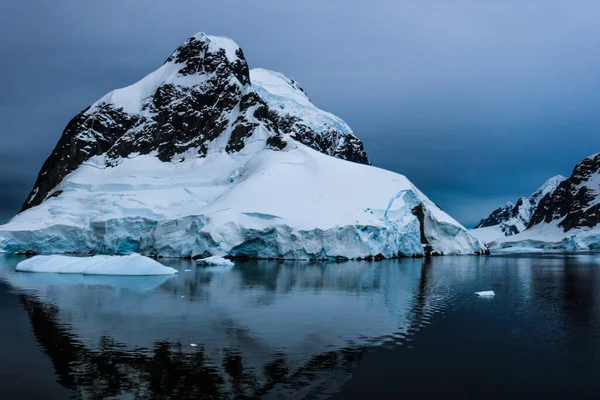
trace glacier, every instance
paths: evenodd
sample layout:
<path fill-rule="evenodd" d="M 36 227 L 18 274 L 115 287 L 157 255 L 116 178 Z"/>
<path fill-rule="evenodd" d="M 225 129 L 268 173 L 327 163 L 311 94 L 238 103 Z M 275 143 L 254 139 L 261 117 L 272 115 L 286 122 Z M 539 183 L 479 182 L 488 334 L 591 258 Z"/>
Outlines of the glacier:
<path fill-rule="evenodd" d="M 11 253 L 109 255 L 140 254 L 153 257 L 190 257 L 229 256 L 235 258 L 326 259 L 332 260 L 386 258 L 437 255 L 486 254 L 487 246 L 439 208 L 402 175 L 371 166 L 362 143 L 343 120 L 316 107 L 298 83 L 282 74 L 262 69 L 249 70 L 241 49 L 230 39 L 198 34 L 189 39 L 168 58 L 164 65 L 135 84 L 109 93 L 70 121 L 57 146 L 40 171 L 37 182 L 19 214 L 0 228 L 0 251 Z"/>
<path fill-rule="evenodd" d="M 317 259 L 417 256 L 425 255 L 421 232 L 434 251 L 440 254 L 472 254 L 485 251 L 485 246 L 470 235 L 467 230 L 437 207 L 404 176 L 378 168 L 330 157 L 298 143 L 290 143 L 285 151 L 264 150 L 253 154 L 233 156 L 220 152 L 178 163 L 165 163 L 152 156 L 140 156 L 125 160 L 115 167 L 104 167 L 100 157 L 91 160 L 66 178 L 61 185 L 62 193 L 18 215 L 0 229 L 0 248 L 6 252 L 25 253 L 127 254 L 135 252 L 150 256 L 189 257 L 208 255 L 261 258 Z M 422 223 L 413 210 L 423 208 Z"/>

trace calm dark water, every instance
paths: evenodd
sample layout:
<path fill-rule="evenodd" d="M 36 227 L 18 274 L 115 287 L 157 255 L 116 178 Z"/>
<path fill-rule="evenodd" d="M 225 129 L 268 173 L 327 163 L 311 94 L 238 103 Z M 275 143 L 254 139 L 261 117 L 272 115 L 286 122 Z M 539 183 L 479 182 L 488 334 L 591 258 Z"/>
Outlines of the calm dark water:
<path fill-rule="evenodd" d="M 421 260 L 334 263 L 262 262 L 239 263 L 233 268 L 197 268 L 190 262 L 176 260 L 164 262 L 181 270 L 176 277 L 99 277 L 68 275 L 15 273 L 15 265 L 23 258 L 0 256 L 0 398 L 112 398 L 139 399 L 254 398 L 470 398 L 599 398 L 600 390 L 600 255 L 541 257 L 449 257 Z M 495 290 L 494 299 L 477 298 L 474 291 Z"/>

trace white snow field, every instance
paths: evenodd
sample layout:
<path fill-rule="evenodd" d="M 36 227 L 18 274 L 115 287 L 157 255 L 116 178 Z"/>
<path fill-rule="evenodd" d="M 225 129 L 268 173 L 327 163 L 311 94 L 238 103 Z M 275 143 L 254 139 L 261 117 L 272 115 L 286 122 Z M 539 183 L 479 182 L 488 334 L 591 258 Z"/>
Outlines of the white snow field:
<path fill-rule="evenodd" d="M 205 144 L 205 153 L 193 147 L 166 162 L 160 161 L 155 151 L 144 155 L 137 153 L 115 159 L 104 154 L 91 157 L 63 179 L 45 198 L 42 203 L 19 214 L 0 228 L 0 252 L 20 253 L 123 254 L 137 253 L 163 257 L 226 256 L 261 258 L 320 259 L 372 257 L 421 256 L 430 251 L 439 254 L 473 254 L 487 251 L 485 246 L 456 221 L 442 211 L 402 175 L 371 166 L 343 160 L 319 152 L 293 139 L 291 133 L 273 131 L 273 127 L 254 117 L 255 107 L 242 112 L 238 106 L 223 116 L 230 128 Z M 343 152 L 353 131 L 341 119 L 314 106 L 297 83 L 278 73 L 260 69 L 250 71 L 251 85 L 245 86 L 231 77 L 231 84 L 243 92 L 255 92 L 276 113 L 292 116 L 294 123 L 310 127 L 319 135 L 335 137 L 328 154 Z M 108 104 L 131 115 L 146 117 L 153 111 L 144 105 L 161 84 L 175 85 L 178 94 L 193 90 L 202 92 L 207 76 L 200 73 L 180 77 L 180 64 L 168 60 L 164 65 L 135 84 L 109 93 L 87 110 L 84 115 L 92 113 L 99 104 Z M 242 117 L 256 126 L 239 151 L 228 152 L 226 148 L 235 122 Z M 209 42 L 209 48 L 223 48 L 228 58 L 237 59 L 237 46 L 232 40 L 197 34 L 196 39 Z M 98 132 L 90 129 L 77 135 L 84 144 L 94 140 Z M 124 142 L 144 140 L 136 136 L 141 127 L 129 130 L 123 137 Z M 283 150 L 270 147 L 266 140 L 280 134 Z M 341 136 L 330 135 L 335 129 Z"/>
<path fill-rule="evenodd" d="M 205 265 L 218 266 L 234 266 L 234 262 L 219 256 L 213 256 L 205 258 L 196 260 L 197 264 Z"/>
<path fill-rule="evenodd" d="M 423 255 L 419 221 L 411 210 L 422 203 L 424 210 L 424 234 L 435 251 L 445 254 L 471 254 L 484 251 L 484 244 L 471 236 L 465 228 L 438 208 L 404 176 L 374 167 L 333 158 L 298 143 L 289 143 L 289 150 L 277 151 L 266 149 L 248 154 L 229 154 L 218 150 L 204 158 L 194 158 L 178 163 L 162 162 L 149 154 L 124 160 L 115 167 L 106 167 L 100 155 L 67 176 L 60 186 L 62 194 L 18 215 L 0 229 L 0 248 L 6 252 L 126 254 L 134 252 L 171 257 L 193 256 L 202 254 L 299 259 L 344 257 L 355 258 L 381 254 L 385 257 Z"/>
<path fill-rule="evenodd" d="M 115 256 L 99 255 L 91 257 L 72 257 L 60 255 L 36 256 L 20 262 L 16 267 L 16 271 L 23 272 L 31 272 L 92 275 L 131 275 L 140 276 L 163 275 L 170 275 L 177 274 L 177 270 L 173 268 L 164 266 L 156 261 L 138 254 L 132 254 L 125 256 Z"/>

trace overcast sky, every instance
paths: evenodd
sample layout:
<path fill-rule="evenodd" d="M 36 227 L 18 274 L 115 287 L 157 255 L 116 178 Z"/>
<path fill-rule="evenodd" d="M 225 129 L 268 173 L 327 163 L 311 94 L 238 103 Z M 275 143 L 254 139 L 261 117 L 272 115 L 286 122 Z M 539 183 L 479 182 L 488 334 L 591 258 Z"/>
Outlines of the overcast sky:
<path fill-rule="evenodd" d="M 553 174 L 569 174 L 577 161 L 600 150 L 600 2 L 596 0 L 466 0 L 362 1 L 346 0 L 290 1 L 274 0 L 164 1 L 140 0 L 66 1 L 3 0 L 0 4 L 0 123 L 0 222 L 15 214 L 33 185 L 38 171 L 72 117 L 107 92 L 132 83 L 160 66 L 179 44 L 198 31 L 231 37 L 243 48 L 250 66 L 276 70 L 300 82 L 316 105 L 345 119 L 363 141 L 374 165 L 405 174 L 436 203 L 466 225 L 472 225 L 498 205 L 531 193 Z"/>

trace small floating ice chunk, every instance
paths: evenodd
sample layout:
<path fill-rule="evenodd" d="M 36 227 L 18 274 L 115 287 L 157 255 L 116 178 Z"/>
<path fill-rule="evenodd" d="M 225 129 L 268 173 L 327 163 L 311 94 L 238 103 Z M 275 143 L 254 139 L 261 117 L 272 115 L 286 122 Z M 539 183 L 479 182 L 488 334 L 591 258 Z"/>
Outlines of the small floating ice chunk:
<path fill-rule="evenodd" d="M 480 297 L 493 297 L 495 296 L 495 292 L 493 291 L 479 291 L 481 292 L 476 292 L 474 293 Z"/>
<path fill-rule="evenodd" d="M 196 260 L 198 264 L 210 265 L 219 266 L 234 266 L 234 263 L 231 261 L 219 256 L 213 256 L 205 258 Z"/>
<path fill-rule="evenodd" d="M 30 258 L 19 263 L 15 271 L 24 272 L 58 273 L 69 274 L 100 275 L 142 276 L 161 275 L 170 275 L 177 274 L 177 270 L 173 268 L 167 267 L 152 259 L 138 254 L 133 254 L 125 256 L 114 256 L 100 255 L 89 257 L 75 257 L 59 255 L 37 256 Z"/>
<path fill-rule="evenodd" d="M 193 347 L 197 347 L 198 345 L 194 343 L 191 343 L 190 346 Z"/>

